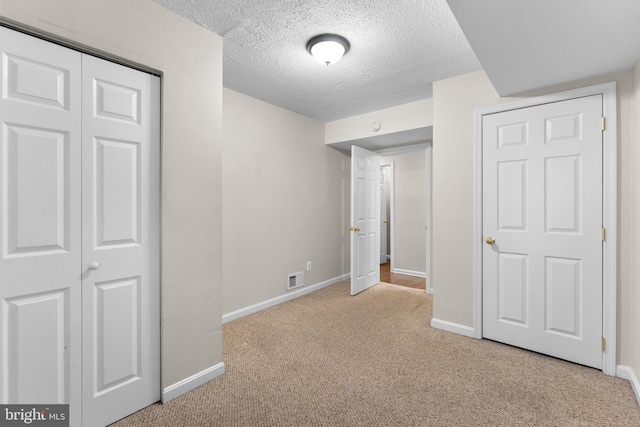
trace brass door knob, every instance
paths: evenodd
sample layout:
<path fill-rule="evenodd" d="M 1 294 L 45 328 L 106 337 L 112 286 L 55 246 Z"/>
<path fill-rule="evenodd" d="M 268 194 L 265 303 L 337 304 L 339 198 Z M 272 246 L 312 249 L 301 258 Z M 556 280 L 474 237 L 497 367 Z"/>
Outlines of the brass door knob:
<path fill-rule="evenodd" d="M 383 222 L 386 224 L 387 222 L 388 224 L 388 220 L 386 218 Z"/>
<path fill-rule="evenodd" d="M 356 232 L 359 232 L 361 230 L 359 226 L 358 228 L 357 226 L 352 229 Z"/>
<path fill-rule="evenodd" d="M 351 226 L 349 226 L 348 229 L 348 231 L 352 231 L 355 229 Z"/>
<path fill-rule="evenodd" d="M 495 243 L 495 239 L 492 237 L 487 237 L 485 240 L 486 243 L 490 245 L 493 245 Z"/>

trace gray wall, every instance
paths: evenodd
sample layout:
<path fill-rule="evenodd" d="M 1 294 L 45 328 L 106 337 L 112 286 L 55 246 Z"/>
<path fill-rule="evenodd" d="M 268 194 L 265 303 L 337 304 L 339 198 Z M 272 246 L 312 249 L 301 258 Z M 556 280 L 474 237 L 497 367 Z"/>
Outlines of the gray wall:
<path fill-rule="evenodd" d="M 393 258 L 394 268 L 422 274 L 426 273 L 426 228 L 427 222 L 427 178 L 426 149 L 419 150 L 381 158 L 381 164 L 394 163 L 394 175 L 393 180 L 395 213 L 394 234 L 395 242 Z"/>
<path fill-rule="evenodd" d="M 324 144 L 323 123 L 224 88 L 224 109 L 223 218 L 224 226 L 223 245 L 224 291 L 223 312 L 226 314 L 287 294 L 287 274 L 305 270 L 307 261 L 312 261 L 313 269 L 305 273 L 305 287 L 335 278 L 349 272 L 349 249 L 346 231 L 349 202 L 350 157 Z"/>

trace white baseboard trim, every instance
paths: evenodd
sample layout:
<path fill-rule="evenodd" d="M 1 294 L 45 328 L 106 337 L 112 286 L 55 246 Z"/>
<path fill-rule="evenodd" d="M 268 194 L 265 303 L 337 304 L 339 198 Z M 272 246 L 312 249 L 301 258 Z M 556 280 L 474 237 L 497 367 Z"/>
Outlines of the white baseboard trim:
<path fill-rule="evenodd" d="M 640 383 L 637 378 L 633 369 L 630 367 L 622 365 L 618 365 L 616 371 L 616 376 L 629 381 L 631 386 L 639 405 L 640 405 Z"/>
<path fill-rule="evenodd" d="M 426 278 L 426 272 L 421 272 L 409 270 L 394 268 L 392 272 L 398 274 L 408 275 L 417 277 Z"/>
<path fill-rule="evenodd" d="M 167 387 L 163 390 L 161 399 L 162 403 L 166 403 L 173 399 L 182 395 L 224 374 L 225 370 L 225 364 L 221 362 L 209 368 L 195 374 L 185 379 Z"/>
<path fill-rule="evenodd" d="M 307 294 L 335 284 L 349 278 L 351 274 L 345 274 L 317 284 L 306 286 L 300 289 L 292 291 L 277 297 L 250 306 L 222 315 L 222 323 L 224 324 L 243 317 L 260 311 Z"/>
<path fill-rule="evenodd" d="M 439 329 L 450 332 L 473 338 L 476 338 L 475 332 L 474 328 L 450 322 L 433 318 L 432 317 L 431 324 L 431 328 Z"/>

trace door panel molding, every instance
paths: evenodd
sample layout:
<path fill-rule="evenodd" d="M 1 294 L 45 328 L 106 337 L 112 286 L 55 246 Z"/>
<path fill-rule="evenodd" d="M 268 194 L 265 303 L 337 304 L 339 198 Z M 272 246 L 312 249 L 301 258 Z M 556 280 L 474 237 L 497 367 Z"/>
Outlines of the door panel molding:
<path fill-rule="evenodd" d="M 606 347 L 603 358 L 603 373 L 616 376 L 616 324 L 617 308 L 616 303 L 617 227 L 617 218 L 616 214 L 617 200 L 617 103 L 616 82 L 611 82 L 568 91 L 482 108 L 475 111 L 474 137 L 475 174 L 474 251 L 474 321 L 473 336 L 481 340 L 483 333 L 482 314 L 482 258 L 483 244 L 482 191 L 483 185 L 482 130 L 483 116 L 523 108 L 599 94 L 603 95 L 603 112 L 609 125 L 603 132 L 603 226 L 607 231 L 603 246 L 603 337 L 606 341 Z M 504 139 L 510 143 L 517 143 L 520 133 L 515 129 L 505 129 Z M 566 119 L 563 123 L 557 123 L 557 138 L 562 138 L 563 134 L 571 130 Z"/>

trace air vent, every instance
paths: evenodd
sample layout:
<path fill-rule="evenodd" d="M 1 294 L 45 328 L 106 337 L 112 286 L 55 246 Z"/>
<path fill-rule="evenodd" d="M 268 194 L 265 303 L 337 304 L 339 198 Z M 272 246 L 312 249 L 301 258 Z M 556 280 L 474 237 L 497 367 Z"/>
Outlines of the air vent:
<path fill-rule="evenodd" d="M 304 285 L 304 272 L 300 271 L 295 273 L 290 273 L 288 277 L 287 290 L 291 290 L 300 287 Z"/>

